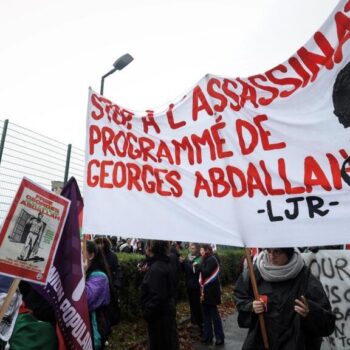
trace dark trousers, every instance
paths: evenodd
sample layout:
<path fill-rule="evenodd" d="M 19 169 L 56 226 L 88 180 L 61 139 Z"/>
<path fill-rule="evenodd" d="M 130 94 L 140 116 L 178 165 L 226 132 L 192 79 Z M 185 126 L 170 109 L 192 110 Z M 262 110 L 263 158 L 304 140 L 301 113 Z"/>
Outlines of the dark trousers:
<path fill-rule="evenodd" d="M 200 288 L 196 288 L 194 289 L 187 289 L 188 294 L 189 302 L 191 317 L 191 323 L 199 326 L 202 331 L 203 323 L 203 318 L 201 305 L 200 300 Z"/>
<path fill-rule="evenodd" d="M 222 323 L 217 307 L 217 305 L 212 305 L 202 304 L 204 322 L 203 337 L 205 340 L 209 340 L 209 341 L 213 339 L 213 326 L 214 328 L 215 337 L 217 341 L 224 340 L 225 336 L 224 335 Z"/>
<path fill-rule="evenodd" d="M 155 320 L 148 322 L 149 348 L 149 350 L 179 350 L 179 346 L 177 329 L 176 318 L 176 314 L 175 303 L 169 311 L 164 315 L 160 317 Z"/>

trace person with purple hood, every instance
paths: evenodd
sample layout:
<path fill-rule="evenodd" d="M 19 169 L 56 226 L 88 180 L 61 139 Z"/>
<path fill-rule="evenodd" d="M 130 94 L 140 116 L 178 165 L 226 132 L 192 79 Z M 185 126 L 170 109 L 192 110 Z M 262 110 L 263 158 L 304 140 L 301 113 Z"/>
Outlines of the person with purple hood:
<path fill-rule="evenodd" d="M 108 307 L 110 303 L 110 289 L 111 281 L 109 269 L 101 248 L 92 241 L 87 241 L 87 261 L 84 265 L 86 272 L 85 290 L 87 298 L 94 346 L 94 350 L 100 350 L 104 348 L 104 345 L 111 331 L 111 327 L 108 314 Z"/>

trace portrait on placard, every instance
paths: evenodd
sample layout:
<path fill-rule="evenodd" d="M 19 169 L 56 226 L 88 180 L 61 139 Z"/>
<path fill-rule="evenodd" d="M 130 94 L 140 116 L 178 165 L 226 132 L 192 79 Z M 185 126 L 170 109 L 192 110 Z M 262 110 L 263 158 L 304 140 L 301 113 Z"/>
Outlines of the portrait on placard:
<path fill-rule="evenodd" d="M 350 62 L 338 73 L 333 89 L 333 94 L 332 96 L 334 108 L 334 114 L 338 119 L 340 124 L 345 128 L 350 128 Z M 341 170 L 341 174 L 344 181 L 350 186 L 350 174 L 349 176 L 350 157 L 346 153 L 345 156 L 346 158 L 342 165 Z"/>
<path fill-rule="evenodd" d="M 0 235 L 0 272 L 9 275 L 18 277 L 40 283 L 45 283 L 48 271 L 53 259 L 58 244 L 69 207 L 69 201 L 62 197 L 52 192 L 46 190 L 40 187 L 26 179 L 23 179 L 3 226 Z"/>

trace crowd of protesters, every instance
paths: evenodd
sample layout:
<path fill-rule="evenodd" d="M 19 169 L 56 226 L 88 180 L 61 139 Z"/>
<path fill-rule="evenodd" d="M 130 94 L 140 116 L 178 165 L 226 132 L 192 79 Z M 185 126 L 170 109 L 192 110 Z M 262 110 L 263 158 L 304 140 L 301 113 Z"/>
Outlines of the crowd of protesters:
<path fill-rule="evenodd" d="M 225 343 L 225 336 L 218 307 L 221 302 L 220 269 L 220 259 L 210 244 L 189 243 L 187 256 L 181 255 L 182 243 L 155 240 L 145 241 L 134 239 L 119 240 L 115 238 L 99 237 L 86 242 L 86 255 L 84 261 L 85 287 L 93 339 L 93 350 L 100 350 L 106 347 L 113 326 L 120 322 L 120 291 L 123 281 L 122 271 L 116 252 L 143 254 L 145 259 L 137 266 L 142 277 L 142 282 L 139 288 L 140 302 L 143 317 L 147 323 L 150 350 L 178 350 L 179 346 L 176 318 L 179 278 L 184 274 L 190 310 L 191 332 L 194 336 L 200 336 L 204 346 L 214 344 L 219 347 Z M 322 337 L 330 335 L 334 331 L 335 319 L 330 304 L 321 284 L 304 264 L 299 250 L 292 248 L 260 249 L 254 264 L 254 273 L 260 296 L 254 295 L 251 278 L 245 265 L 242 265 L 242 272 L 235 285 L 234 297 L 238 313 L 238 325 L 249 330 L 242 349 L 265 349 L 259 322 L 259 316 L 264 314 L 270 350 L 320 349 Z M 13 334 L 8 344 L 0 344 L 1 349 L 21 350 L 26 349 L 58 349 L 55 337 L 55 316 L 50 304 L 27 283 L 21 281 L 20 290 L 23 301 Z M 0 288 L 5 291 L 10 283 L 8 279 L 0 275 Z"/>

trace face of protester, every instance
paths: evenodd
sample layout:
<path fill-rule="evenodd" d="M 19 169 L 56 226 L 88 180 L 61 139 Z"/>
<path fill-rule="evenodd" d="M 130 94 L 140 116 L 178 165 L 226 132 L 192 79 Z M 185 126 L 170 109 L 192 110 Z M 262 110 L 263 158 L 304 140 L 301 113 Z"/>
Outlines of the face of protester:
<path fill-rule="evenodd" d="M 196 255 L 198 254 L 198 250 L 196 246 L 197 245 L 191 244 L 190 247 L 190 252 L 192 255 Z"/>
<path fill-rule="evenodd" d="M 153 254 L 149 246 L 147 245 L 146 244 L 145 251 L 145 255 L 148 257 L 152 257 L 153 255 Z"/>
<path fill-rule="evenodd" d="M 200 250 L 200 255 L 203 256 L 205 255 L 206 251 L 205 249 L 201 247 Z"/>
<path fill-rule="evenodd" d="M 272 249 L 267 249 L 267 250 L 269 261 L 272 265 L 278 266 L 282 266 L 287 264 L 289 260 L 288 261 L 288 257 L 285 252 L 284 253 L 281 249 L 275 248 L 270 248 Z"/>

